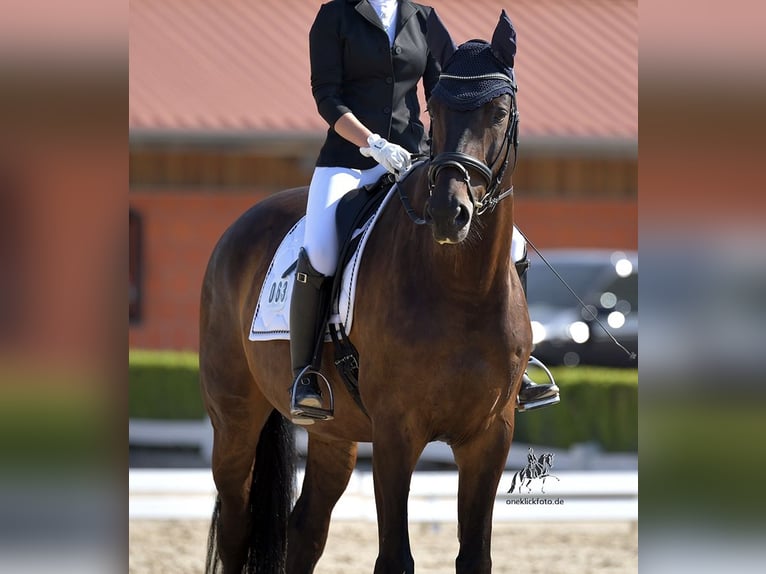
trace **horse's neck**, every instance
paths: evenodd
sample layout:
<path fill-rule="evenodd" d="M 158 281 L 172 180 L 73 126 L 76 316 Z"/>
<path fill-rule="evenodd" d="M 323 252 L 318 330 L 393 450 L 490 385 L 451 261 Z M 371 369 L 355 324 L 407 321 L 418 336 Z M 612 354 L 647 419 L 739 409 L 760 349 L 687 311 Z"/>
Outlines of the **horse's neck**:
<path fill-rule="evenodd" d="M 387 205 L 382 228 L 387 228 L 389 234 L 383 248 L 392 264 L 388 269 L 390 281 L 397 281 L 409 292 L 428 292 L 435 300 L 439 294 L 454 299 L 468 299 L 472 301 L 501 301 L 510 290 L 511 242 L 513 231 L 513 207 L 512 198 L 508 198 L 497 205 L 494 211 L 483 214 L 478 220 L 474 219 L 469 235 L 463 242 L 457 245 L 440 245 L 434 240 L 429 226 L 415 226 L 398 200 Z M 405 181 L 403 190 L 412 200 L 412 206 L 417 214 L 424 212 L 428 186 L 425 165 Z"/>
<path fill-rule="evenodd" d="M 479 220 L 474 220 L 468 237 L 460 245 L 438 245 L 431 237 L 427 244 L 432 256 L 428 259 L 432 267 L 430 271 L 434 279 L 459 291 L 463 291 L 470 296 L 485 297 L 498 290 L 507 290 L 511 263 L 511 242 L 513 226 L 513 215 L 512 204 L 509 200 L 505 205 L 499 204 L 494 212 L 483 214 Z"/>

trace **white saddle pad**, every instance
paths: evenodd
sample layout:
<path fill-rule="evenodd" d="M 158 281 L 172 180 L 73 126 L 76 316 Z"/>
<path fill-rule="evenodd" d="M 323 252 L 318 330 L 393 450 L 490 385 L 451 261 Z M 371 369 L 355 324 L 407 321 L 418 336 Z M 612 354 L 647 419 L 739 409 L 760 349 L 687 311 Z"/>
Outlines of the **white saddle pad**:
<path fill-rule="evenodd" d="M 305 218 L 301 218 L 282 240 L 270 265 L 260 292 L 249 334 L 249 340 L 254 341 L 277 340 L 289 340 L 289 327 L 290 305 L 295 273 L 294 263 L 304 242 L 305 228 Z M 380 213 L 396 190 L 396 184 L 389 191 L 373 217 L 360 229 L 354 235 L 363 234 L 356 250 L 343 271 L 341 290 L 338 303 L 339 314 L 330 317 L 329 324 L 343 324 L 347 334 L 351 333 L 355 292 L 359 267 L 367 241 Z"/>

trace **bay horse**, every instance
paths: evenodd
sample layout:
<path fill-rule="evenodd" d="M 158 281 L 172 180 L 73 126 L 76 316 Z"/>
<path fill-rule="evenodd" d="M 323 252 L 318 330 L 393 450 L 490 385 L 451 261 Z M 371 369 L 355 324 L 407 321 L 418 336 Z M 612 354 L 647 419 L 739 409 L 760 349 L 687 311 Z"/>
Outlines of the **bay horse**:
<path fill-rule="evenodd" d="M 487 78 L 513 87 L 473 110 L 458 110 L 434 92 L 428 104 L 432 133 L 431 160 L 413 168 L 399 186 L 410 210 L 390 200 L 380 215 L 360 268 L 351 338 L 359 353 L 359 391 L 367 414 L 362 412 L 336 373 L 324 370 L 334 389 L 335 419 L 308 425 L 308 450 L 303 488 L 293 508 L 293 428 L 289 422 L 291 370 L 288 341 L 248 341 L 250 323 L 264 276 L 281 239 L 305 212 L 307 188 L 282 191 L 250 208 L 221 237 L 210 258 L 202 286 L 200 332 L 200 374 L 203 399 L 214 430 L 212 469 L 217 495 L 208 545 L 207 572 L 306 573 L 312 572 L 325 547 L 332 509 L 346 488 L 355 465 L 358 441 L 372 442 L 374 488 L 378 522 L 379 552 L 374 569 L 375 574 L 414 572 L 408 529 L 407 504 L 412 472 L 426 444 L 437 440 L 450 444 L 459 471 L 457 573 L 491 573 L 490 547 L 493 505 L 513 436 L 516 398 L 531 350 L 531 331 L 524 293 L 510 256 L 513 221 L 512 173 L 516 158 L 518 116 L 512 67 L 516 49 L 514 28 L 503 11 L 491 43 L 476 40 L 456 47 L 444 30 L 428 34 L 429 47 L 442 65 L 441 92 L 470 79 L 454 76 L 455 62 L 497 67 Z M 413 225 L 412 210 L 425 214 L 426 225 Z M 331 344 L 324 345 L 324 365 L 332 364 Z M 481 59 L 465 47 L 481 48 Z"/>

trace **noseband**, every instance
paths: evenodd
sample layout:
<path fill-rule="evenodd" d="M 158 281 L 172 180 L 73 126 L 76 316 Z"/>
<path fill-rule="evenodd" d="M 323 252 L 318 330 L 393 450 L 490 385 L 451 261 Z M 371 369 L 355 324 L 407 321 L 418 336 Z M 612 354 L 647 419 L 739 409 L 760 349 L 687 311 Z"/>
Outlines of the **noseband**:
<path fill-rule="evenodd" d="M 492 211 L 501 200 L 511 195 L 513 191 L 512 185 L 508 190 L 502 191 L 500 186 L 509 163 L 512 148 L 514 152 L 514 165 L 511 174 L 515 168 L 518 145 L 518 124 L 519 116 L 514 92 L 512 96 L 512 108 L 508 125 L 503 142 L 496 156 L 491 163 L 491 167 L 472 156 L 461 152 L 444 152 L 431 157 L 428 173 L 429 196 L 433 191 L 439 173 L 446 168 L 455 168 L 460 172 L 466 185 L 469 197 L 473 205 L 475 214 L 480 215 L 488 210 Z M 478 173 L 483 181 L 486 191 L 481 199 L 477 200 L 470 174 L 471 169 Z M 496 176 L 493 175 L 493 169 L 500 159 L 504 151 L 505 155 Z"/>

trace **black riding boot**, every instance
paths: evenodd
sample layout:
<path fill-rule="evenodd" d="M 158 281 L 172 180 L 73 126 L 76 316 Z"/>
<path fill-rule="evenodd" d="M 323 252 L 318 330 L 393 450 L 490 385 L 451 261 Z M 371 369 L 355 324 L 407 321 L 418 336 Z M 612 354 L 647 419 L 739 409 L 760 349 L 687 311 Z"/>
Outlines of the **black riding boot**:
<path fill-rule="evenodd" d="M 290 389 L 296 392 L 291 402 L 292 423 L 310 425 L 316 420 L 328 420 L 333 418 L 331 409 L 322 409 L 322 394 L 317 381 L 317 376 L 321 354 L 321 341 L 326 325 L 331 277 L 324 276 L 312 267 L 305 249 L 301 248 L 299 253 L 290 309 L 290 338 L 291 360 L 294 382 Z"/>
<path fill-rule="evenodd" d="M 551 373 L 541 362 L 533 357 L 530 357 L 530 363 L 538 366 L 543 369 L 549 378 L 550 383 L 540 384 L 534 383 L 525 371 L 522 377 L 521 388 L 518 395 L 518 402 L 517 406 L 518 410 L 522 412 L 548 406 L 560 402 L 559 392 L 560 390 L 554 381 Z M 527 289 L 527 270 L 529 266 L 529 260 L 525 255 L 524 259 L 515 263 L 517 273 L 521 282 L 522 287 L 526 297 Z"/>

